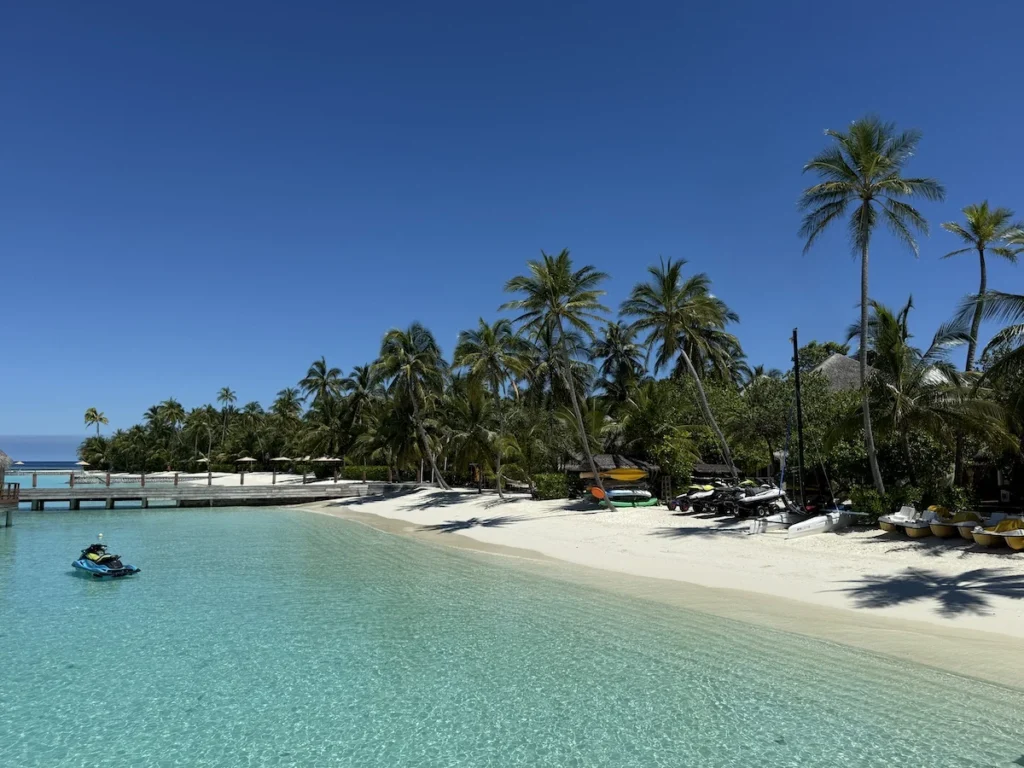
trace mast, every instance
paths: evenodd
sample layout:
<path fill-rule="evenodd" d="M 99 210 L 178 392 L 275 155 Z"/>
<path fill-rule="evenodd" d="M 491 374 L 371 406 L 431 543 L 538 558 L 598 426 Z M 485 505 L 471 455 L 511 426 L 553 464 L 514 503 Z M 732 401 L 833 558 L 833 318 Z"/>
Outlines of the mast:
<path fill-rule="evenodd" d="M 799 498 L 801 511 L 806 510 L 806 504 L 804 482 L 804 452 L 803 419 L 801 399 L 801 389 L 798 335 L 797 329 L 794 327 L 792 338 L 794 356 L 793 356 L 795 380 L 797 420 L 798 444 L 798 480 Z"/>

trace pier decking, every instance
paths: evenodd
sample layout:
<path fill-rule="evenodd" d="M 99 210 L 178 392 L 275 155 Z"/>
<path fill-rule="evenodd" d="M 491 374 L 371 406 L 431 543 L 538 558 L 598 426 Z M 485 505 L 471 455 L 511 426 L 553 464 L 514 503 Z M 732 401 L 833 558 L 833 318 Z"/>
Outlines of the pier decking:
<path fill-rule="evenodd" d="M 67 503 L 72 510 L 79 509 L 82 502 L 102 502 L 107 509 L 113 509 L 117 502 L 139 503 L 146 509 L 152 501 L 170 502 L 179 507 L 280 505 L 388 494 L 410 490 L 418 486 L 413 483 L 395 483 L 372 482 L 305 485 L 212 486 L 178 485 L 160 485 L 127 487 L 123 486 L 98 487 L 81 485 L 73 487 L 53 488 L 24 488 L 20 490 L 20 501 L 29 503 L 33 511 L 43 510 L 47 503 Z"/>

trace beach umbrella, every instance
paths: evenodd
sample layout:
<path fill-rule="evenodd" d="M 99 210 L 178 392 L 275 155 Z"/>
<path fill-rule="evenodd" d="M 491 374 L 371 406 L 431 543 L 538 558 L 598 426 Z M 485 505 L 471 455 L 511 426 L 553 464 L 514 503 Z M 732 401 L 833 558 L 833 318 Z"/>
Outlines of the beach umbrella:
<path fill-rule="evenodd" d="M 74 463 L 78 466 L 86 467 L 91 465 L 89 463 L 81 460 Z"/>
<path fill-rule="evenodd" d="M 239 462 L 249 462 L 249 463 L 258 461 L 254 458 L 248 457 L 241 457 L 237 459 L 236 458 L 236 463 Z"/>
<path fill-rule="evenodd" d="M 19 460 L 14 462 L 14 465 L 21 466 L 25 465 L 24 464 L 24 462 Z"/>
<path fill-rule="evenodd" d="M 270 460 L 273 462 L 283 462 L 292 461 L 292 459 L 288 457 L 277 457 Z"/>

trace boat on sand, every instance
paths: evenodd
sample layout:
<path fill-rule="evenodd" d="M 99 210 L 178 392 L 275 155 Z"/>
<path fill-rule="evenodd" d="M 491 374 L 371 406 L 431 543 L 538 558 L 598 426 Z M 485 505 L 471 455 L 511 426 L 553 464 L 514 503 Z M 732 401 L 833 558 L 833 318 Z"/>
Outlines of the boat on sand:
<path fill-rule="evenodd" d="M 998 547 L 1008 543 L 1014 550 L 1024 550 L 1024 521 L 1020 518 L 1006 518 L 1001 520 L 993 526 L 985 527 L 979 525 L 973 529 L 972 534 L 974 541 L 981 546 L 990 547 Z"/>
<path fill-rule="evenodd" d="M 930 526 L 932 535 L 941 538 L 957 537 L 960 531 L 966 529 L 968 537 L 972 529 L 982 522 L 981 516 L 975 512 L 964 510 L 951 515 L 948 511 L 938 511 Z"/>

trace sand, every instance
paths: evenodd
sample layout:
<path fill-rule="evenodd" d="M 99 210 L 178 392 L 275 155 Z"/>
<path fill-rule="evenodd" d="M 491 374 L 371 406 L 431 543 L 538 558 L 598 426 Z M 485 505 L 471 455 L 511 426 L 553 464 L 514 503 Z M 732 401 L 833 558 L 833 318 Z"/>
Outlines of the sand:
<path fill-rule="evenodd" d="M 354 519 L 397 534 L 518 559 L 549 574 L 715 614 L 833 641 L 1024 689 L 1024 674 L 1013 661 L 1024 635 L 1024 553 L 981 549 L 962 540 L 914 540 L 863 528 L 787 541 L 784 533 L 748 534 L 748 524 L 728 518 L 707 519 L 672 514 L 664 507 L 622 509 L 610 512 L 586 502 L 538 502 L 521 496 L 502 500 L 493 494 L 426 490 L 391 498 L 336 501 L 304 505 L 304 509 Z"/>

